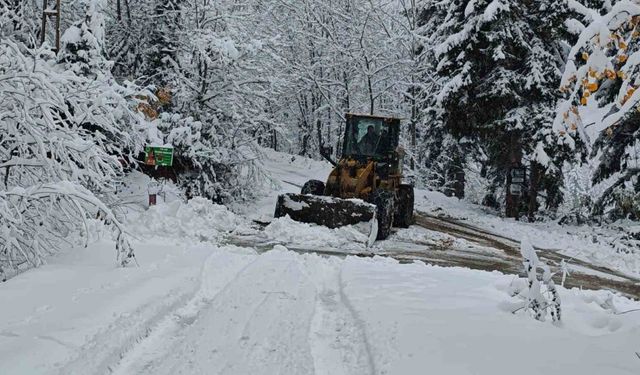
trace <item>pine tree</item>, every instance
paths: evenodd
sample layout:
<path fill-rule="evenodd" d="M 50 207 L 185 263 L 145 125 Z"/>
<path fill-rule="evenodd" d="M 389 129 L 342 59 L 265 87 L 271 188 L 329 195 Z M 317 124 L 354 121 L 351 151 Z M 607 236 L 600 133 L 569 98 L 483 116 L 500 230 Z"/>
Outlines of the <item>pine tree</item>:
<path fill-rule="evenodd" d="M 64 33 L 61 38 L 61 50 L 58 56 L 58 61 L 68 69 L 79 75 L 95 78 L 98 74 L 103 74 L 110 71 L 111 65 L 105 57 L 105 23 L 103 13 L 106 7 L 106 2 L 103 0 L 88 0 L 85 5 L 84 10 L 85 14 L 83 19 L 69 27 Z"/>
<path fill-rule="evenodd" d="M 556 178 L 560 173 L 556 156 L 562 159 L 563 153 L 558 152 L 551 122 L 563 60 L 560 56 L 565 16 L 569 12 L 565 1 L 454 0 L 450 4 L 440 27 L 433 32 L 447 37 L 435 47 L 436 71 L 443 85 L 435 97 L 434 110 L 442 124 L 443 130 L 458 140 L 459 146 L 454 153 L 460 153 L 464 160 L 470 158 L 487 163 L 486 175 L 491 181 L 490 193 L 504 186 L 510 168 L 526 164 L 536 171 L 536 180 L 547 180 L 546 185 L 534 180 L 534 196 L 540 187 L 555 194 L 546 203 L 553 206 L 558 204 L 561 179 Z M 496 197 L 487 197 L 487 201 L 497 201 Z M 530 197 L 535 207 L 536 197 Z"/>
<path fill-rule="evenodd" d="M 168 84 L 168 73 L 178 61 L 177 55 L 180 31 L 182 0 L 156 0 L 153 16 L 154 20 L 151 31 L 150 42 L 151 46 L 146 55 L 145 72 L 148 82 L 163 87 Z"/>
<path fill-rule="evenodd" d="M 423 81 L 419 93 L 413 95 L 423 98 L 423 107 L 419 112 L 417 124 L 420 134 L 420 146 L 417 152 L 419 175 L 421 179 L 420 183 L 429 188 L 440 191 L 448 195 L 454 195 L 460 198 L 464 196 L 464 155 L 463 148 L 459 139 L 453 136 L 450 129 L 445 122 L 445 112 L 438 102 L 438 96 L 433 93 L 442 90 L 446 82 L 446 78 L 437 71 L 437 60 L 434 53 L 435 47 L 444 42 L 446 35 L 436 31 L 446 22 L 449 12 L 452 8 L 451 5 L 437 0 L 427 0 L 421 3 L 418 32 L 420 36 L 421 46 L 415 53 L 423 57 L 420 61 L 420 69 L 424 74 L 419 78 Z"/>

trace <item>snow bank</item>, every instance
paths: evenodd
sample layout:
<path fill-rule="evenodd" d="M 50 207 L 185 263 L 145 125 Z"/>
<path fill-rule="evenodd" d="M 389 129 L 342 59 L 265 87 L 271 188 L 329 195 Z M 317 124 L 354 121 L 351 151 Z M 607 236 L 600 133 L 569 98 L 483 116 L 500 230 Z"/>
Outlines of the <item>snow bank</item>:
<path fill-rule="evenodd" d="M 222 235 L 233 231 L 239 227 L 245 227 L 245 220 L 235 215 L 224 206 L 215 204 L 206 199 L 197 197 L 190 200 L 186 204 L 180 201 L 174 201 L 170 203 L 154 206 L 130 219 L 129 222 L 135 233 L 147 236 L 152 236 L 193 239 L 197 241 L 216 242 L 220 240 Z"/>
<path fill-rule="evenodd" d="M 295 247 L 316 248 L 339 248 L 342 250 L 364 250 L 369 239 L 370 224 L 369 222 L 332 229 L 322 226 L 294 221 L 288 216 L 274 219 L 264 230 L 265 235 L 271 240 Z"/>

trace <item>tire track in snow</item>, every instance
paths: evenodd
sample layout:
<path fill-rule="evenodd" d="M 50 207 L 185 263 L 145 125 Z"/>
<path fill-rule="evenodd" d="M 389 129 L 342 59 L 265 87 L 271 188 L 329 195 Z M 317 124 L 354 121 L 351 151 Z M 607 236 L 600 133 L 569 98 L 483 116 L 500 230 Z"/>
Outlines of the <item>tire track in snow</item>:
<path fill-rule="evenodd" d="M 334 259 L 324 259 L 316 256 L 302 255 L 298 259 L 313 259 L 315 263 L 306 265 L 307 276 L 316 284 L 316 297 L 314 315 L 309 330 L 309 343 L 313 356 L 315 375 L 352 375 L 375 374 L 375 368 L 362 324 L 353 310 L 348 303 L 342 289 L 341 272 L 342 260 Z M 305 263 L 300 265 L 305 268 Z"/>
<path fill-rule="evenodd" d="M 308 329 L 313 315 L 315 289 L 310 281 L 297 267 L 295 253 L 279 251 L 272 251 L 261 255 L 210 301 L 206 309 L 202 310 L 195 323 L 185 328 L 181 336 L 161 360 L 142 373 L 165 374 L 314 374 L 313 361 L 307 338 Z"/>
<path fill-rule="evenodd" d="M 258 256 L 254 254 L 234 254 L 227 253 L 228 249 L 222 249 L 223 252 L 217 252 L 208 256 L 201 270 L 199 288 L 188 302 L 165 316 L 162 320 L 150 329 L 147 335 L 128 351 L 122 354 L 119 363 L 110 371 L 114 374 L 136 374 L 152 370 L 154 363 L 165 354 L 179 338 L 179 331 L 194 323 L 198 315 L 217 295 L 221 293 L 247 268 L 256 261 Z M 224 266 L 219 265 L 221 261 L 226 262 Z M 226 272 L 215 272 L 222 269 Z"/>
<path fill-rule="evenodd" d="M 366 333 L 366 328 L 364 323 L 357 313 L 347 296 L 344 290 L 344 284 L 342 275 L 343 267 L 341 267 L 339 273 L 339 290 L 341 298 L 346 307 L 349 311 L 356 323 L 356 324 L 362 333 L 363 342 L 367 355 L 371 375 L 377 373 L 375 364 L 373 358 L 370 342 L 368 337 Z"/>
<path fill-rule="evenodd" d="M 273 284 L 260 291 L 263 296 L 250 310 L 243 322 L 238 322 L 239 333 L 230 337 L 235 340 L 241 356 L 247 361 L 239 367 L 251 371 L 246 373 L 261 374 L 281 373 L 281 370 L 287 370 L 283 373 L 303 374 L 305 370 L 307 359 L 303 359 L 300 363 L 295 363 L 295 356 L 291 355 L 294 364 L 285 364 L 284 369 L 277 365 L 277 370 L 273 368 L 267 371 L 261 368 L 260 363 L 275 362 L 287 363 L 282 357 L 280 361 L 274 361 L 272 356 L 277 357 L 281 356 L 285 353 L 295 353 L 290 344 L 299 346 L 300 342 L 283 340 L 279 336 L 286 336 L 289 327 L 295 327 L 295 323 L 304 323 L 305 314 L 292 314 L 289 319 L 281 319 L 283 311 L 290 303 L 282 301 L 294 301 L 298 298 L 288 290 L 278 290 L 282 288 L 291 288 L 288 284 L 289 278 L 293 271 L 300 271 L 296 266 L 295 259 L 290 259 L 282 264 L 282 271 L 274 274 Z M 246 372 L 239 370 L 237 361 L 228 361 L 220 374 L 237 374 Z M 299 367 L 295 372 L 290 372 L 290 367 Z"/>

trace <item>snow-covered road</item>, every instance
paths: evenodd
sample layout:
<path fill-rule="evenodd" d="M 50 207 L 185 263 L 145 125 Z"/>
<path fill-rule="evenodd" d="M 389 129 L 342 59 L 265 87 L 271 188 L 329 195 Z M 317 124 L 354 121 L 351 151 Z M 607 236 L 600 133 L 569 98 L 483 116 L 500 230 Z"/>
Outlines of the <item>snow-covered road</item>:
<path fill-rule="evenodd" d="M 270 215 L 276 193 L 290 188 L 281 186 L 239 215 L 203 200 L 163 204 L 131 217 L 129 225 L 139 238 L 134 244 L 140 266 L 124 269 L 114 266 L 112 240 L 105 234 L 88 248 L 69 249 L 42 267 L 19 275 L 0 286 L 0 374 L 257 374 L 407 375 L 428 373 L 457 374 L 637 374 L 640 364 L 636 352 L 640 352 L 638 303 L 611 292 L 558 288 L 562 301 L 563 323 L 539 322 L 518 308 L 513 292 L 522 282 L 514 275 L 455 267 L 439 267 L 411 259 L 430 256 L 425 247 L 445 257 L 449 251 L 462 256 L 465 251 L 499 261 L 499 249 L 479 246 L 473 239 L 417 227 L 397 232 L 391 240 L 372 249 L 386 256 L 344 256 L 349 253 L 369 252 L 356 229 L 331 230 L 278 219 L 264 229 L 249 221 Z M 270 159 L 280 178 L 296 184 L 314 174 L 322 174 L 325 165 L 302 159 L 288 163 L 281 154 Z M 297 244 L 309 247 L 328 247 L 343 253 L 340 257 L 288 250 Z M 232 238 L 246 240 L 241 246 L 229 245 Z M 394 255 L 392 246 L 407 245 Z M 247 240 L 261 238 L 259 248 Z M 401 257 L 417 250 L 414 258 Z"/>
<path fill-rule="evenodd" d="M 305 258 L 293 256 L 284 249 L 277 249 L 260 256 L 237 256 L 220 272 L 220 256 L 213 256 L 208 260 L 202 286 L 194 300 L 164 323 L 161 330 L 154 332 L 133 350 L 125 355 L 121 363 L 115 370 L 116 374 L 342 374 L 374 374 L 373 362 L 360 321 L 345 301 L 336 261 L 315 258 L 307 263 Z"/>
<path fill-rule="evenodd" d="M 4 374 L 293 374 L 422 374 L 426 371 L 451 374 L 532 374 L 551 373 L 584 374 L 602 372 L 609 374 L 637 374 L 638 361 L 635 356 L 640 320 L 633 314 L 614 314 L 640 307 L 638 303 L 604 292 L 561 289 L 564 322 L 561 327 L 533 320 L 525 314 L 511 314 L 513 276 L 456 268 L 445 268 L 418 263 L 403 264 L 388 258 L 329 257 L 291 252 L 280 246 L 262 254 L 246 248 L 191 244 L 174 251 L 168 242 L 164 247 L 155 242 L 149 251 L 141 250 L 144 261 L 139 269 L 126 270 L 124 279 L 114 279 L 122 270 L 105 265 L 78 263 L 68 267 L 58 264 L 56 272 L 76 270 L 77 274 L 68 276 L 69 283 L 58 284 L 45 308 L 38 307 L 25 319 L 4 319 L 18 307 L 25 305 L 27 297 L 14 292 L 11 308 L 0 310 L 0 361 Z M 0 290 L 2 301 L 15 289 L 49 279 L 50 265 L 30 274 L 23 274 Z M 66 291 L 88 291 L 89 283 L 95 289 L 87 296 L 66 301 Z M 107 247 L 95 249 L 105 255 Z"/>

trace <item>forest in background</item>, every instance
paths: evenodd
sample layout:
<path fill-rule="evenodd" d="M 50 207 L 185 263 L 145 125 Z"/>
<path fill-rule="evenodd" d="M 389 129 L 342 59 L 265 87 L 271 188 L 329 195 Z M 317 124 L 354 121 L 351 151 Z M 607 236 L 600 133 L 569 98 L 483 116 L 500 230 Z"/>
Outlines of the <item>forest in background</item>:
<path fill-rule="evenodd" d="M 42 0 L 0 0 L 0 255 L 0 263 L 27 262 L 35 265 L 86 218 L 98 215 L 114 225 L 121 260 L 125 265 L 133 256 L 115 206 L 113 181 L 130 169 L 139 168 L 140 154 L 146 145 L 173 145 L 176 160 L 170 174 L 189 196 L 203 196 L 220 203 L 252 200 L 265 177 L 260 167 L 260 150 L 264 147 L 319 159 L 321 147 L 330 147 L 337 155 L 347 111 L 403 118 L 402 144 L 406 152 L 406 172 L 419 185 L 496 209 L 496 215 L 505 209 L 510 169 L 527 167 L 529 181 L 517 211 L 530 220 L 560 220 L 573 223 L 640 218 L 640 188 L 637 145 L 639 136 L 638 85 L 640 4 L 633 0 L 197 0 L 62 0 L 60 50 L 55 52 L 55 24 L 50 22 L 42 29 Z"/>

